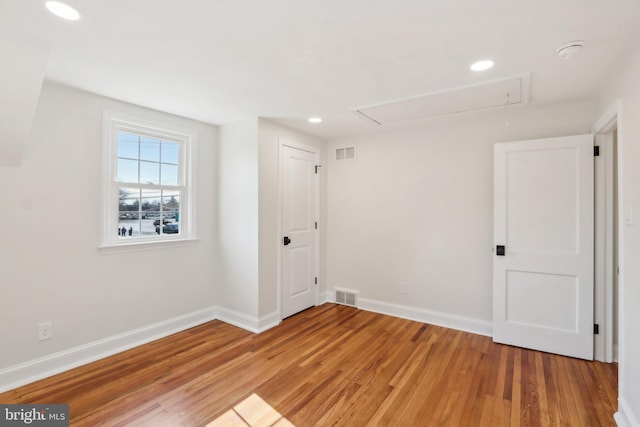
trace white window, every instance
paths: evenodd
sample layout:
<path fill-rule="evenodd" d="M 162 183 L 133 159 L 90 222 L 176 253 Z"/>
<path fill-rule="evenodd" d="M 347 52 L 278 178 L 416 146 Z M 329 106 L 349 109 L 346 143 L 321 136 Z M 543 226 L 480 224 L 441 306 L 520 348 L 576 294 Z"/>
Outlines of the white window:
<path fill-rule="evenodd" d="M 127 246 L 134 244 L 183 240 L 193 238 L 193 213 L 191 171 L 191 155 L 195 141 L 195 132 L 172 129 L 141 122 L 106 113 L 105 118 L 105 155 L 107 160 L 105 176 L 105 213 L 103 246 Z"/>

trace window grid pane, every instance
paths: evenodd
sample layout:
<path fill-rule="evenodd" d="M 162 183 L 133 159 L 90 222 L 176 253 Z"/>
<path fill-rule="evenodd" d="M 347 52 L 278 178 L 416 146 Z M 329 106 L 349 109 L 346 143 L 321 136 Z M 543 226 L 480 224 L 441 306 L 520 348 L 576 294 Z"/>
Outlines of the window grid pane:
<path fill-rule="evenodd" d="M 154 186 L 158 188 L 145 188 L 119 187 L 119 214 L 117 235 L 122 239 L 139 237 L 150 237 L 168 234 L 179 234 L 180 206 L 180 190 L 163 189 L 163 185 L 177 186 L 179 182 L 178 176 L 180 144 L 173 142 L 163 141 L 120 131 L 118 135 L 118 152 L 117 173 L 118 181 L 122 182 L 135 183 Z"/>
<path fill-rule="evenodd" d="M 144 184 L 154 184 L 156 185 L 160 183 L 160 164 L 156 162 L 140 161 L 140 174 L 139 183 Z"/>
<path fill-rule="evenodd" d="M 170 185 L 177 186 L 179 182 L 178 181 L 178 169 L 177 165 L 174 165 L 162 163 L 161 166 L 161 185 Z"/>
<path fill-rule="evenodd" d="M 180 147 L 179 143 L 135 135 L 121 131 L 118 134 L 117 181 L 124 182 L 157 185 L 169 185 L 176 186 L 180 184 L 179 173 L 179 159 Z"/>
<path fill-rule="evenodd" d="M 119 158 L 117 164 L 118 171 L 117 172 L 117 180 L 120 182 L 139 183 L 139 164 L 138 160 L 135 160 Z"/>
<path fill-rule="evenodd" d="M 179 161 L 179 155 L 180 147 L 178 143 L 173 142 L 163 141 L 161 147 L 161 162 L 167 164 L 178 165 Z"/>
<path fill-rule="evenodd" d="M 190 139 L 186 134 L 178 140 L 164 139 L 160 130 L 149 128 L 149 133 L 131 130 L 138 125 L 129 126 L 124 122 L 116 121 L 112 122 L 119 127 L 114 127 L 116 140 L 111 142 L 115 147 L 114 157 L 115 163 L 110 176 L 113 191 L 118 191 L 118 198 L 117 218 L 114 211 L 110 209 L 109 234 L 108 240 L 116 240 L 123 243 L 130 239 L 141 238 L 147 240 L 164 237 L 176 237 L 183 232 L 181 200 L 184 192 L 188 195 L 188 188 L 184 187 L 183 150 Z"/>
<path fill-rule="evenodd" d="M 130 187 L 119 187 L 118 191 L 119 195 L 118 225 L 117 232 L 119 239 L 142 238 L 157 237 L 163 235 L 172 235 L 180 233 L 180 210 L 181 190 L 163 189 L 134 188 Z"/>
<path fill-rule="evenodd" d="M 118 158 L 124 158 L 137 159 L 139 156 L 139 136 L 120 131 L 118 134 Z"/>
<path fill-rule="evenodd" d="M 140 137 L 140 159 L 143 160 L 153 161 L 157 162 L 160 161 L 160 145 L 161 141 L 156 139 L 152 139 L 147 137 Z"/>

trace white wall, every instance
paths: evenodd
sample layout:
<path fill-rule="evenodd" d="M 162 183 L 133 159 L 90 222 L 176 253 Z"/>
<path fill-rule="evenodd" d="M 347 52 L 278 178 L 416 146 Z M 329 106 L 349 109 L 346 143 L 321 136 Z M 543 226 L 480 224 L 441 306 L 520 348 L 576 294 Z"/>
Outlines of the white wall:
<path fill-rule="evenodd" d="M 619 296 L 619 412 L 616 417 L 620 425 L 640 426 L 640 335 L 637 330 L 640 322 L 640 253 L 640 167 L 640 108 L 640 86 L 637 79 L 640 74 L 640 48 L 629 56 L 627 64 L 619 68 L 619 74 L 613 80 L 600 105 L 600 113 L 606 112 L 619 98 L 621 105 L 621 110 L 618 119 L 618 156 L 621 220 L 619 224 L 621 236 Z M 624 223 L 632 207 L 634 212 L 632 225 Z"/>
<path fill-rule="evenodd" d="M 0 370 L 7 367 L 199 310 L 215 304 L 215 260 L 214 242 L 216 238 L 214 218 L 216 194 L 215 177 L 217 129 L 212 126 L 153 111 L 51 83 L 45 83 L 39 100 L 30 138 L 25 146 L 21 164 L 16 167 L 0 167 L 0 192 L 3 201 L 0 210 L 0 332 L 1 341 Z M 167 246 L 160 249 L 123 253 L 109 253 L 97 248 L 101 240 L 103 109 L 118 111 L 198 132 L 198 151 L 196 158 L 198 241 L 182 246 Z M 53 339 L 41 342 L 37 341 L 37 323 L 47 320 L 53 321 Z"/>
<path fill-rule="evenodd" d="M 323 141 L 274 123 L 265 119 L 256 119 L 223 126 L 220 131 L 219 172 L 218 180 L 219 192 L 219 214 L 217 219 L 219 231 L 218 247 L 220 264 L 218 293 L 220 306 L 223 311 L 221 318 L 251 330 L 262 330 L 279 323 L 278 302 L 278 259 L 279 239 L 278 232 L 279 210 L 279 138 L 284 138 L 313 146 L 324 151 Z"/>
<path fill-rule="evenodd" d="M 219 210 L 217 218 L 219 233 L 216 237 L 219 250 L 220 270 L 218 293 L 221 305 L 227 309 L 255 319 L 258 315 L 258 121 L 254 119 L 246 122 L 222 126 L 220 134 L 219 167 L 218 183 L 219 193 Z"/>
<path fill-rule="evenodd" d="M 25 37 L 7 37 L 3 34 L 0 38 L 0 57 L 5 58 L 6 62 L 4 66 L 0 67 L 0 93 L 2 93 L 2 101 L 0 105 L 0 159 L 0 166 L 15 166 L 20 164 L 23 149 L 27 142 L 38 101 L 39 93 L 43 82 L 49 56 L 50 46 Z"/>
<path fill-rule="evenodd" d="M 327 284 L 329 289 L 336 286 L 360 291 L 359 295 L 368 305 L 402 313 L 428 313 L 420 318 L 489 334 L 492 315 L 492 240 L 493 146 L 495 142 L 589 133 L 595 114 L 593 103 L 577 103 L 556 107 L 511 108 L 507 114 L 509 126 L 505 126 L 505 115 L 502 109 L 429 121 L 413 128 L 331 141 L 328 147 L 328 191 Z M 335 147 L 355 145 L 357 158 L 353 161 L 333 161 Z M 399 292 L 400 281 L 407 282 L 407 295 Z M 470 320 L 462 323 L 451 323 L 457 316 Z M 406 311 L 408 306 L 419 310 Z"/>
<path fill-rule="evenodd" d="M 265 119 L 259 119 L 259 216 L 259 274 L 260 278 L 259 305 L 260 316 L 265 316 L 277 311 L 278 307 L 278 254 L 281 238 L 278 233 L 279 227 L 279 142 L 281 138 L 316 148 L 320 153 L 321 164 L 326 165 L 326 143 L 322 140 L 277 124 Z M 319 287 L 324 281 L 326 258 L 325 244 L 326 230 L 323 223 L 326 216 L 326 187 L 327 175 L 324 168 L 320 168 L 320 219 L 319 223 L 320 237 L 320 266 Z"/>

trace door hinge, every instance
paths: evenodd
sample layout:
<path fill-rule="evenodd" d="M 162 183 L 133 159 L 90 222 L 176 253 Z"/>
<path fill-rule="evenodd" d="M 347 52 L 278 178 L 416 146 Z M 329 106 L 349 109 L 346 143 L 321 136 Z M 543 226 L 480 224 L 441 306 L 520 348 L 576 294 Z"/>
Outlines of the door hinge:
<path fill-rule="evenodd" d="M 600 147 L 598 146 L 594 146 L 594 156 L 600 156 Z"/>
<path fill-rule="evenodd" d="M 315 174 L 318 174 L 318 168 L 322 167 L 320 166 L 322 165 L 315 165 Z"/>
<path fill-rule="evenodd" d="M 314 284 L 318 285 L 316 284 L 318 284 L 318 279 L 316 276 L 314 279 Z"/>
<path fill-rule="evenodd" d="M 594 324 L 594 334 L 597 335 L 599 334 L 599 324 Z"/>
<path fill-rule="evenodd" d="M 315 224 L 315 228 L 317 231 L 318 227 L 318 223 L 316 220 Z"/>

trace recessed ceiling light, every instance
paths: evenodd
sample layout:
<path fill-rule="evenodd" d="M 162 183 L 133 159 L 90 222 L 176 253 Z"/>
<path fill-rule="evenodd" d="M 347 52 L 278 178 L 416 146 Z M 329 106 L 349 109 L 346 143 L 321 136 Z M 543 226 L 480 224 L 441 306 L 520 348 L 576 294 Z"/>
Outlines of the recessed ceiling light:
<path fill-rule="evenodd" d="M 487 70 L 493 67 L 495 63 L 491 60 L 482 60 L 474 63 L 470 66 L 470 69 L 474 71 L 482 71 Z"/>
<path fill-rule="evenodd" d="M 309 119 L 308 117 L 308 122 L 311 123 L 320 123 L 322 122 L 322 118 L 318 117 L 310 117 Z"/>
<path fill-rule="evenodd" d="M 47 1 L 45 5 L 50 12 L 63 19 L 75 21 L 80 19 L 80 14 L 78 10 L 67 4 L 61 2 L 55 1 Z"/>

